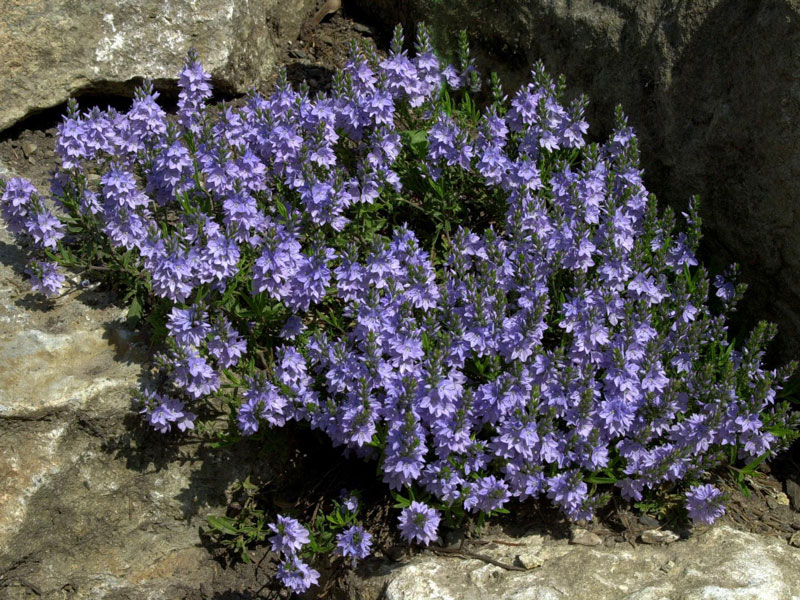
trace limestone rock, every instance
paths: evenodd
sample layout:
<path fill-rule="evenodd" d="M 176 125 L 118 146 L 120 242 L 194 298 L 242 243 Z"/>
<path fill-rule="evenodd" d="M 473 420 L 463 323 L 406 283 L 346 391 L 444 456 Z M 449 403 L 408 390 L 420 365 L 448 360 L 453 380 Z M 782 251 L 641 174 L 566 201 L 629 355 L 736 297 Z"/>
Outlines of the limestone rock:
<path fill-rule="evenodd" d="M 796 511 L 800 512 L 800 485 L 795 480 L 791 479 L 787 479 L 785 485 L 786 493 L 790 500 L 792 508 Z"/>
<path fill-rule="evenodd" d="M 88 600 L 92 599 L 167 600 L 184 597 L 222 576 L 221 568 L 201 543 L 199 529 L 208 514 L 225 514 L 226 491 L 232 482 L 252 471 L 267 475 L 272 471 L 266 463 L 248 464 L 253 457 L 223 450 L 207 457 L 179 436 L 162 436 L 143 427 L 132 409 L 129 388 L 138 387 L 147 358 L 146 345 L 124 326 L 124 309 L 110 305 L 103 293 L 86 289 L 48 302 L 34 296 L 20 274 L 24 265 L 24 254 L 0 225 L 0 473 L 0 598 L 12 600 L 27 598 Z"/>
<path fill-rule="evenodd" d="M 541 58 L 552 75 L 565 74 L 570 94 L 586 93 L 591 101 L 587 114 L 595 139 L 604 139 L 613 127 L 614 107 L 620 103 L 638 134 L 647 187 L 662 201 L 681 211 L 695 193 L 701 197 L 703 223 L 714 268 L 720 270 L 734 260 L 742 266 L 743 280 L 751 284 L 745 301 L 750 312 L 778 323 L 781 333 L 777 342 L 785 359 L 795 358 L 800 350 L 800 221 L 797 217 L 796 185 L 800 175 L 800 30 L 800 3 L 786 0 L 756 3 L 697 0 L 686 2 L 651 0 L 510 0 L 502 2 L 476 2 L 472 0 L 352 0 L 352 5 L 386 29 L 401 21 L 409 27 L 421 20 L 428 22 L 440 46 L 453 51 L 458 30 L 467 29 L 481 72 L 498 71 L 509 93 L 528 80 L 532 63 Z"/>
<path fill-rule="evenodd" d="M 570 543 L 572 544 L 586 546 L 597 546 L 602 544 L 603 542 L 602 538 L 594 533 L 581 528 L 574 528 L 571 534 Z"/>
<path fill-rule="evenodd" d="M 405 565 L 375 570 L 358 582 L 350 582 L 350 597 L 366 600 L 474 600 L 488 598 L 499 600 L 672 600 L 729 599 L 775 600 L 795 598 L 800 590 L 800 551 L 779 540 L 738 531 L 726 526 L 715 526 L 686 540 L 660 546 L 640 545 L 634 551 L 629 544 L 618 544 L 610 548 L 570 545 L 567 540 L 536 534 L 513 540 L 517 543 L 526 543 L 541 560 L 541 566 L 529 572 L 508 570 L 478 560 L 438 556 L 426 553 L 417 556 Z M 520 548 L 500 545 L 481 546 L 481 553 L 499 561 L 513 564 L 513 556 L 521 553 Z"/>
<path fill-rule="evenodd" d="M 676 533 L 669 530 L 652 529 L 643 531 L 640 536 L 640 540 L 644 543 L 649 544 L 668 544 L 677 541 L 681 537 Z"/>
<path fill-rule="evenodd" d="M 87 92 L 130 94 L 134 83 L 142 78 L 150 78 L 162 84 L 175 79 L 191 46 L 197 49 L 217 89 L 228 92 L 246 92 L 251 86 L 263 83 L 275 72 L 278 46 L 297 37 L 303 21 L 314 7 L 314 0 L 252 0 L 245 2 L 234 0 L 89 0 L 78 2 L 71 0 L 5 0 L 0 7 L 0 56 L 4 57 L 0 79 L 0 131 L 35 112 L 61 104 L 71 96 Z"/>

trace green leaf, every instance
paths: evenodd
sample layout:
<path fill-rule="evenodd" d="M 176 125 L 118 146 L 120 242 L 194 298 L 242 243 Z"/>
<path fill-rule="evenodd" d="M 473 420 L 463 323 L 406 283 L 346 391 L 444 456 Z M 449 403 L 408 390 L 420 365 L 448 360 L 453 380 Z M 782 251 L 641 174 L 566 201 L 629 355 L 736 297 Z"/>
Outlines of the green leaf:
<path fill-rule="evenodd" d="M 141 319 L 142 315 L 142 305 L 138 297 L 134 296 L 131 301 L 127 314 L 127 319 L 132 320 L 137 322 Z"/>
<path fill-rule="evenodd" d="M 278 212 L 281 217 L 285 220 L 288 218 L 288 212 L 286 206 L 280 200 L 276 199 L 275 201 L 275 205 Z"/>
<path fill-rule="evenodd" d="M 217 531 L 232 535 L 238 535 L 239 533 L 238 529 L 234 527 L 234 521 L 232 518 L 220 516 L 210 515 L 208 518 L 209 525 Z"/>

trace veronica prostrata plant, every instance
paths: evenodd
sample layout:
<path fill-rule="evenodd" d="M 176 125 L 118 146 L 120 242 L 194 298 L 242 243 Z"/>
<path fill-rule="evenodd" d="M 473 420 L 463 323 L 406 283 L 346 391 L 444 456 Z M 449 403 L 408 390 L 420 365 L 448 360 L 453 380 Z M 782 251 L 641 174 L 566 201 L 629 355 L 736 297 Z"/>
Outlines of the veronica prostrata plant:
<path fill-rule="evenodd" d="M 693 201 L 682 232 L 643 187 L 636 138 L 620 111 L 613 135 L 604 144 L 587 144 L 584 97 L 564 105 L 564 81 L 554 82 L 537 63 L 530 83 L 508 99 L 492 77 L 492 104 L 481 110 L 471 96 L 480 80 L 463 42 L 458 67 L 441 65 L 422 26 L 411 58 L 402 48 L 402 31 L 397 31 L 387 58 L 381 60 L 371 47 L 358 47 L 328 93 L 314 97 L 291 88 L 282 75 L 269 99 L 252 92 L 240 108 L 210 105 L 210 78 L 192 52 L 181 74 L 177 118 L 166 115 L 149 83 L 139 90 L 129 111 L 80 111 L 74 102 L 59 128 L 57 150 L 62 162 L 52 181 L 52 211 L 28 181 L 16 177 L 2 183 L 2 214 L 10 231 L 30 250 L 33 289 L 55 297 L 67 282 L 62 268 L 108 279 L 123 290 L 133 318 L 145 317 L 163 348 L 156 361 L 168 384 L 138 392 L 141 414 L 159 432 L 200 429 L 227 443 L 297 422 L 325 433 L 333 445 L 378 464 L 380 476 L 398 500 L 400 536 L 422 545 L 435 541 L 441 521 L 502 512 L 512 499 L 546 497 L 571 520 L 590 519 L 615 491 L 631 502 L 664 489 L 684 493 L 691 519 L 708 524 L 725 512 L 722 493 L 707 481 L 721 464 L 743 472 L 778 452 L 796 437 L 797 419 L 777 395 L 795 365 L 771 371 L 762 366 L 763 351 L 776 328 L 762 323 L 738 349 L 729 339 L 726 320 L 745 288 L 719 276 L 713 286 L 695 254 L 701 236 L 697 204 Z M 250 504 L 245 524 L 217 520 L 217 528 L 250 541 L 267 538 L 283 559 L 277 577 L 296 593 L 308 589 L 320 576 L 308 563 L 318 553 L 333 552 L 352 562 L 368 556 L 372 540 L 355 513 L 338 506 L 310 531 L 292 516 L 280 515 L 264 530 L 265 517 Z M 213 401 L 226 407 L 229 425 L 196 417 Z"/>

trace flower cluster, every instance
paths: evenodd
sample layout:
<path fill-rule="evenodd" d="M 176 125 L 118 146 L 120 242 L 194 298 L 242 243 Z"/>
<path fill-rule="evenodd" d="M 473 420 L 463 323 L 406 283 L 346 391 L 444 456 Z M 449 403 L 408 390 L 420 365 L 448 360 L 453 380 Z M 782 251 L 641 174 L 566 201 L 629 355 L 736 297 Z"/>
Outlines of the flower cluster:
<path fill-rule="evenodd" d="M 52 260 L 75 266 L 75 254 L 57 255 L 65 223 L 93 239 L 86 260 L 95 260 L 100 247 L 114 266 L 128 273 L 132 294 L 163 320 L 167 348 L 156 361 L 174 387 L 170 397 L 145 391 L 142 411 L 158 431 L 192 428 L 196 416 L 185 410 L 215 396 L 227 400 L 240 435 L 258 435 L 292 421 L 306 423 L 352 454 L 377 461 L 384 481 L 392 490 L 416 490 L 417 496 L 399 515 L 402 537 L 425 545 L 436 539 L 441 513 L 454 507 L 483 515 L 502 510 L 513 499 L 546 497 L 571 519 L 590 519 L 615 487 L 625 500 L 640 501 L 651 491 L 701 482 L 724 460 L 751 462 L 783 448 L 797 422 L 776 395 L 794 367 L 770 371 L 762 366 L 763 351 L 775 329 L 761 324 L 741 348 L 729 343 L 726 316 L 744 291 L 727 277 L 715 280 L 715 296 L 695 255 L 700 236 L 696 204 L 685 216 L 689 227 L 677 233 L 671 212 L 662 216 L 643 184 L 635 135 L 620 112 L 611 138 L 601 145 L 586 142 L 585 99 L 563 104 L 563 90 L 536 64 L 530 82 L 509 100 L 495 84 L 492 105 L 480 112 L 464 90 L 480 82 L 473 64 L 463 55 L 457 67 L 441 65 L 422 26 L 413 58 L 406 55 L 399 33 L 383 61 L 370 48 L 358 48 L 328 93 L 313 98 L 280 80 L 271 98 L 253 94 L 240 109 L 207 106 L 209 77 L 193 54 L 181 74 L 178 121 L 168 119 L 149 86 L 138 92 L 130 112 L 71 110 L 60 127 L 57 151 L 63 162 L 51 189 L 64 215 L 61 222 L 44 208 L 29 183 L 15 178 L 5 183 L 0 208 L 11 232 L 51 260 L 31 263 L 33 285 L 50 294 L 63 284 Z M 295 520 L 279 516 L 271 543 L 285 558 L 278 576 L 294 591 L 306 589 L 319 575 L 296 557 L 309 535 Z M 697 484 L 686 495 L 691 519 L 709 523 L 725 512 L 717 489 Z M 355 560 L 369 553 L 370 534 L 355 524 L 337 536 L 335 552 Z"/>
<path fill-rule="evenodd" d="M 38 192 L 29 181 L 16 177 L 8 180 L 0 190 L 0 213 L 10 233 L 22 243 L 29 243 L 41 251 L 56 249 L 59 242 L 64 236 L 64 227 L 61 221 L 47 208 L 39 197 Z M 55 262 L 33 258 L 29 263 L 26 270 L 30 276 L 33 289 L 49 297 L 57 296 L 64 284 L 64 276 L 59 271 Z"/>
<path fill-rule="evenodd" d="M 399 526 L 402 537 L 410 542 L 417 542 L 426 546 L 437 538 L 437 532 L 441 518 L 437 511 L 423 503 L 415 501 L 402 510 L 399 519 Z"/>
<path fill-rule="evenodd" d="M 277 515 L 277 522 L 267 525 L 274 534 L 269 539 L 273 551 L 282 555 L 283 559 L 278 568 L 277 575 L 284 586 L 297 593 L 305 592 L 318 581 L 320 573 L 312 568 L 298 557 L 297 552 L 310 541 L 308 531 L 294 518 Z"/>

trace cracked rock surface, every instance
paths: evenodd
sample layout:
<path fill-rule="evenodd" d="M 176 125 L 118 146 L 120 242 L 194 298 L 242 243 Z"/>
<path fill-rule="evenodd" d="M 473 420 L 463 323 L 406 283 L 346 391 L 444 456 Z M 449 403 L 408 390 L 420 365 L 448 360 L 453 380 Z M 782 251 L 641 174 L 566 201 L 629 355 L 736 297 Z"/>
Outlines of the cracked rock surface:
<path fill-rule="evenodd" d="M 141 78 L 150 78 L 160 85 L 170 82 L 172 90 L 189 48 L 196 47 L 219 92 L 242 93 L 266 81 L 277 69 L 283 46 L 298 35 L 304 18 L 314 6 L 314 0 L 250 0 L 246 2 L 230 0 L 130 0 L 113 2 L 109 0 L 5 0 L 0 7 L 0 55 L 4 60 L 0 76 L 0 131 L 27 116 L 62 103 L 73 95 L 85 93 L 129 95 Z"/>
<path fill-rule="evenodd" d="M 225 513 L 227 488 L 236 477 L 245 477 L 252 467 L 268 474 L 270 466 L 242 460 L 242 452 L 200 452 L 184 438 L 178 439 L 145 430 L 133 410 L 129 389 L 139 385 L 147 355 L 145 341 L 125 328 L 125 311 L 111 304 L 106 294 L 89 290 L 48 301 L 34 297 L 21 275 L 25 257 L 4 228 L 0 228 L 0 491 L 0 598 L 171 600 L 190 597 L 200 589 L 217 590 L 222 569 L 201 542 L 199 527 L 210 513 Z"/>
<path fill-rule="evenodd" d="M 527 571 L 513 570 L 467 556 L 436 554 L 435 550 L 429 550 L 401 564 L 386 562 L 380 567 L 351 578 L 350 597 L 360 600 L 724 600 L 795 600 L 800 597 L 800 550 L 781 540 L 739 531 L 724 525 L 694 531 L 690 538 L 662 546 L 619 544 L 592 547 L 570 544 L 566 537 L 559 539 L 545 533 L 532 533 L 521 537 L 489 536 L 496 540 L 475 549 L 480 554 L 506 565 L 532 565 Z"/>

